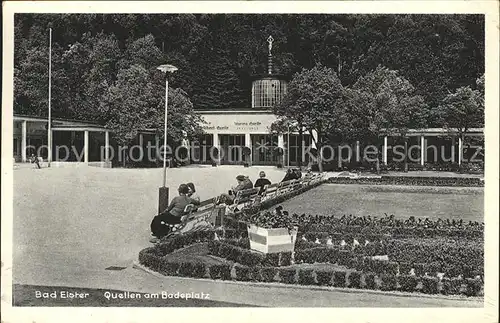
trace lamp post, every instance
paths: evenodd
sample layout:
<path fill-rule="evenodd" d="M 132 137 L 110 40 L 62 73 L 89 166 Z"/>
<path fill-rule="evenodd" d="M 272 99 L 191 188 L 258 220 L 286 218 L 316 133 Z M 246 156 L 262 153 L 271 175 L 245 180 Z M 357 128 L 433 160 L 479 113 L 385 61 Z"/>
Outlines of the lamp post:
<path fill-rule="evenodd" d="M 291 167 L 290 166 L 290 153 L 289 149 L 290 145 L 290 125 L 288 121 L 287 124 L 287 168 Z"/>
<path fill-rule="evenodd" d="M 52 158 L 52 127 L 51 122 L 52 124 L 51 117 L 51 67 L 52 69 L 51 62 L 51 54 L 52 32 L 52 28 L 49 28 L 49 60 L 48 91 L 48 125 L 47 132 L 48 130 L 47 137 L 47 151 L 48 155 L 47 156 L 47 162 L 49 168 L 51 166 Z"/>
<path fill-rule="evenodd" d="M 163 157 L 163 186 L 159 188 L 159 199 L 158 214 L 162 213 L 168 206 L 169 194 L 169 190 L 166 186 L 167 174 L 166 166 L 167 148 L 167 130 L 168 108 L 168 73 L 172 73 L 178 70 L 175 66 L 166 64 L 167 65 L 161 65 L 156 68 L 166 74 L 165 89 L 165 107 L 164 130 L 164 143 L 163 148 L 164 152 Z"/>

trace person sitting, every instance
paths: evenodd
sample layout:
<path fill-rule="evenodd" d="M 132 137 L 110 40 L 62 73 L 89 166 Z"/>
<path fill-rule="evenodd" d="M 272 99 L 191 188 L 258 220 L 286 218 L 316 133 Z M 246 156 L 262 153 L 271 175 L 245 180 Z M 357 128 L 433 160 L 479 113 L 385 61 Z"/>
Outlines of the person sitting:
<path fill-rule="evenodd" d="M 227 194 L 222 194 L 219 198 L 220 203 L 224 203 L 228 205 L 234 204 L 233 203 L 237 193 L 240 191 L 253 188 L 253 184 L 249 178 L 247 177 L 249 176 L 242 175 L 238 175 L 236 178 L 238 184 L 230 189 Z"/>
<path fill-rule="evenodd" d="M 293 169 L 291 168 L 287 170 L 287 171 L 284 178 L 283 178 L 281 182 L 285 182 L 287 181 L 299 179 L 302 177 L 302 173 L 297 169 Z"/>
<path fill-rule="evenodd" d="M 173 198 L 166 210 L 154 218 L 151 223 L 151 233 L 157 238 L 149 240 L 152 242 L 156 242 L 157 240 L 170 233 L 170 225 L 180 224 L 184 215 L 184 211 L 187 205 L 192 204 L 196 206 L 200 204 L 200 201 L 193 199 L 188 196 L 189 191 L 189 187 L 185 184 L 181 184 L 178 189 L 179 195 Z"/>
<path fill-rule="evenodd" d="M 272 183 L 266 178 L 266 175 L 264 171 L 260 171 L 259 175 L 259 179 L 257 179 L 254 185 L 255 188 L 260 188 L 259 193 L 257 194 L 261 195 L 264 193 L 264 189 L 266 185 L 270 185 Z"/>
<path fill-rule="evenodd" d="M 201 201 L 200 200 L 200 198 L 196 192 L 196 190 L 194 184 L 190 182 L 190 183 L 185 184 L 188 186 L 189 190 L 187 196 L 195 200 Z"/>
<path fill-rule="evenodd" d="M 33 154 L 31 156 L 31 163 L 37 164 L 36 165 L 38 169 L 41 169 L 40 162 L 40 161 L 37 155 Z"/>
<path fill-rule="evenodd" d="M 200 201 L 200 198 L 196 192 L 196 190 L 194 184 L 190 182 L 190 183 L 185 184 L 188 186 L 189 190 L 187 196 L 195 200 Z M 193 212 L 197 210 L 197 209 L 196 205 L 193 210 Z"/>

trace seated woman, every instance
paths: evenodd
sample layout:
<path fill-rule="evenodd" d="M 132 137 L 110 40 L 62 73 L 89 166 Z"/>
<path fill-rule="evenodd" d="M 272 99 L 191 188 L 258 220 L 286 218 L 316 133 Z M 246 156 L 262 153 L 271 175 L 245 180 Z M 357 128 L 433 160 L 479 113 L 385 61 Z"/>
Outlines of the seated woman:
<path fill-rule="evenodd" d="M 265 186 L 267 185 L 271 185 L 271 182 L 266 178 L 266 175 L 264 171 L 261 171 L 259 174 L 259 179 L 257 179 L 254 185 L 255 188 L 259 188 L 259 195 L 262 195 L 264 191 Z"/>
<path fill-rule="evenodd" d="M 182 223 L 182 218 L 184 215 L 184 211 L 187 205 L 192 204 L 196 206 L 200 204 L 201 201 L 190 198 L 187 194 L 189 193 L 189 187 L 185 184 L 181 184 L 178 189 L 179 195 L 173 198 L 166 210 L 154 218 L 151 223 L 151 228 L 152 234 L 157 238 L 149 240 L 152 242 L 156 242 L 160 238 L 170 233 L 170 225 L 178 224 Z"/>
<path fill-rule="evenodd" d="M 192 199 L 199 201 L 200 201 L 200 198 L 196 192 L 196 190 L 194 184 L 190 182 L 190 183 L 185 184 L 188 186 L 189 190 L 188 194 L 186 195 Z M 196 205 L 195 208 L 192 210 L 194 211 L 198 210 L 197 209 Z"/>

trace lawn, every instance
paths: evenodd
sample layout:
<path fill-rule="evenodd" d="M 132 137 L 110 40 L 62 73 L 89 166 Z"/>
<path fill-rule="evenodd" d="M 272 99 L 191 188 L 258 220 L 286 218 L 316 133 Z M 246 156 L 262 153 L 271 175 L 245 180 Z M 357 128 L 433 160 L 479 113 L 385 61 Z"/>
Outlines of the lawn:
<path fill-rule="evenodd" d="M 459 219 L 482 222 L 484 218 L 484 188 L 424 187 L 398 186 L 354 185 L 325 184 L 283 203 L 284 209 L 300 214 L 314 214 L 339 216 L 352 214 L 358 216 L 375 216 L 382 217 L 384 213 L 393 214 L 398 218 L 405 219 L 411 216 L 433 219 L 440 218 Z"/>

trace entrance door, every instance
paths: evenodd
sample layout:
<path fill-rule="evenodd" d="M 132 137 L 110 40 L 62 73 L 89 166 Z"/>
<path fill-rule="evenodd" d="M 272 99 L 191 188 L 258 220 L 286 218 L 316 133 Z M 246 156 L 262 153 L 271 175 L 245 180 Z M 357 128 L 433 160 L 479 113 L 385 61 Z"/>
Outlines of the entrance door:
<path fill-rule="evenodd" d="M 245 145 L 245 135 L 220 135 L 221 162 L 221 164 L 232 165 L 238 165 L 243 163 L 243 159 L 242 150 Z"/>

